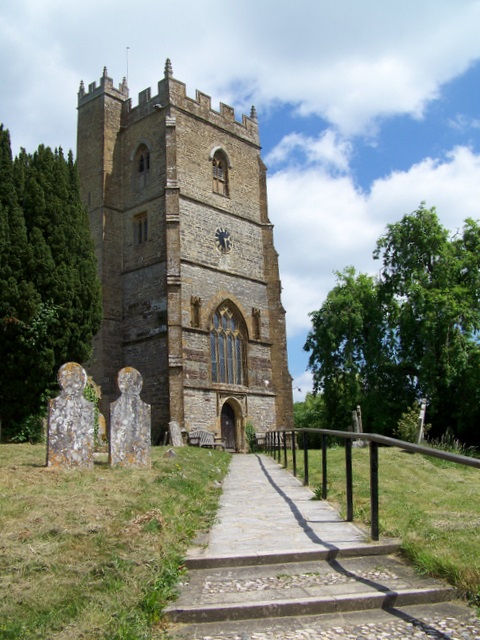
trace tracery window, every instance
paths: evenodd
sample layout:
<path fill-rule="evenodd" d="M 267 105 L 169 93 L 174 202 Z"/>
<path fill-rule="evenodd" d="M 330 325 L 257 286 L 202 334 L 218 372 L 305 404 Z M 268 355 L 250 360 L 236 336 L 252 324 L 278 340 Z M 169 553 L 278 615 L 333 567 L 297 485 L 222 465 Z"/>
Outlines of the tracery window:
<path fill-rule="evenodd" d="M 228 196 L 229 194 L 228 167 L 228 161 L 224 152 L 220 149 L 215 152 L 212 162 L 213 191 L 221 195 Z"/>
<path fill-rule="evenodd" d="M 225 303 L 219 306 L 213 316 L 210 331 L 212 382 L 240 385 L 246 384 L 244 371 L 245 353 L 245 332 L 243 322 L 229 304 Z"/>

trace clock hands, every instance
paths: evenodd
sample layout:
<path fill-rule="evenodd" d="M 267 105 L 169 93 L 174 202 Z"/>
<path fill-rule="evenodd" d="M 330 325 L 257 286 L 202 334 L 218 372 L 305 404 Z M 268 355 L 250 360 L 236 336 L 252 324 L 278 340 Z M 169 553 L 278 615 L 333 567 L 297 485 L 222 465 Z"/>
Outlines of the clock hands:
<path fill-rule="evenodd" d="M 218 228 L 215 235 L 216 237 L 216 244 L 219 249 L 224 253 L 228 253 L 232 249 L 233 245 L 233 240 L 231 236 L 229 231 L 223 228 Z"/>

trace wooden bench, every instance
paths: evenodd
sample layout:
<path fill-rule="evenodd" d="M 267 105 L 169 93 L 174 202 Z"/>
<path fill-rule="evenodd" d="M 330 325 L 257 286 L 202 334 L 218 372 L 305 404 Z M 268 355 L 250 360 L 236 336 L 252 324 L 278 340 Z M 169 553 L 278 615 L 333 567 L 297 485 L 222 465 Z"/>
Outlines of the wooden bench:
<path fill-rule="evenodd" d="M 188 443 L 193 446 L 203 447 L 212 449 L 217 448 L 225 450 L 225 443 L 213 433 L 205 429 L 196 428 L 191 430 L 188 435 Z"/>
<path fill-rule="evenodd" d="M 257 450 L 264 450 L 265 446 L 265 440 L 266 438 L 265 433 L 255 433 L 255 438 Z"/>

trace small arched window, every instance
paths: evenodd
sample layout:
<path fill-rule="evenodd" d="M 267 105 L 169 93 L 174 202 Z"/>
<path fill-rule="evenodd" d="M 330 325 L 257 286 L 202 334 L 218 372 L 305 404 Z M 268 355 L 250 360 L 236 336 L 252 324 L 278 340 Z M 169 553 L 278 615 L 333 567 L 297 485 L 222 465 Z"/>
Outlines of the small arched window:
<path fill-rule="evenodd" d="M 133 221 L 133 234 L 134 244 L 139 245 L 145 243 L 148 239 L 148 217 L 147 213 L 142 213 L 134 216 Z"/>
<path fill-rule="evenodd" d="M 214 154 L 212 160 L 212 170 L 213 192 L 221 195 L 228 196 L 229 192 L 228 160 L 225 153 L 221 150 L 217 149 Z"/>
<path fill-rule="evenodd" d="M 135 184 L 136 188 L 142 188 L 147 186 L 149 182 L 150 166 L 150 154 L 148 149 L 145 145 L 141 145 L 137 151 L 135 157 Z"/>
<path fill-rule="evenodd" d="M 229 303 L 224 303 L 218 307 L 213 316 L 210 331 L 211 360 L 212 372 L 212 382 L 240 385 L 245 385 L 245 356 L 246 334 L 243 321 Z"/>
<path fill-rule="evenodd" d="M 256 308 L 252 308 L 252 320 L 253 338 L 259 340 L 261 337 L 261 314 L 260 309 Z"/>

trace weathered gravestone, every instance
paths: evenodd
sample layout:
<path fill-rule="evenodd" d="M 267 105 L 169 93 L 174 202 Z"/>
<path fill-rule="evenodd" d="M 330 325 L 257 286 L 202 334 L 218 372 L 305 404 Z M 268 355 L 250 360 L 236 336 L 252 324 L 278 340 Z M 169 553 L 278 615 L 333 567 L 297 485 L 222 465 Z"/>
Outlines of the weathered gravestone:
<path fill-rule="evenodd" d="M 363 426 L 361 409 L 360 405 L 357 405 L 357 409 L 352 412 L 352 417 L 353 433 L 363 433 Z M 367 444 L 366 440 L 358 439 L 353 441 L 352 446 L 359 448 L 365 447 Z"/>
<path fill-rule="evenodd" d="M 143 384 L 142 375 L 132 367 L 125 367 L 118 372 L 117 383 L 122 395 L 110 405 L 110 422 L 109 461 L 110 465 L 129 466 L 150 466 L 151 462 L 150 452 L 151 444 L 151 406 L 141 400 L 140 395 Z"/>
<path fill-rule="evenodd" d="M 94 404 L 84 398 L 83 392 L 87 382 L 87 375 L 84 369 L 78 363 L 70 362 L 65 364 L 60 368 L 57 376 L 61 391 L 58 397 L 50 400 L 49 407 L 47 443 L 47 466 L 71 468 L 72 467 L 93 468 L 94 434 Z"/>
<path fill-rule="evenodd" d="M 425 426 L 426 404 L 426 397 L 420 401 L 420 408 L 418 420 L 417 425 L 417 444 L 421 444 L 424 439 Z"/>
<path fill-rule="evenodd" d="M 174 420 L 169 422 L 170 443 L 175 447 L 183 446 L 183 442 L 182 433 L 179 424 Z"/>

